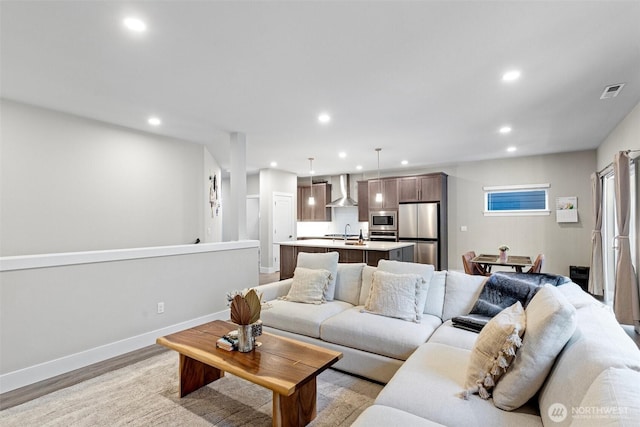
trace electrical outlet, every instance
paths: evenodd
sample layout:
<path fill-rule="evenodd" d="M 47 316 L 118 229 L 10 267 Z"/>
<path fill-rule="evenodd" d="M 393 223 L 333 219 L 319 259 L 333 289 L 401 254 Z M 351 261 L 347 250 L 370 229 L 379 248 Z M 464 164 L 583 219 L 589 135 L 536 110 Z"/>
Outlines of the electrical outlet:
<path fill-rule="evenodd" d="M 164 302 L 159 302 L 157 305 L 157 314 L 163 314 L 165 309 Z"/>

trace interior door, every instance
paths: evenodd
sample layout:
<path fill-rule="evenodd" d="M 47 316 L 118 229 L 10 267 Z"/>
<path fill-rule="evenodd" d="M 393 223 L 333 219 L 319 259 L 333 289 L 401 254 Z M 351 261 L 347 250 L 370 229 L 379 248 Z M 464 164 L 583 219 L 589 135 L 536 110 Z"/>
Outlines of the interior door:
<path fill-rule="evenodd" d="M 280 267 L 279 252 L 279 247 L 278 242 L 286 241 L 290 241 L 294 239 L 294 218 L 293 195 L 284 193 L 274 193 L 273 200 L 274 200 L 273 211 L 273 263 L 275 271 L 279 271 Z"/>

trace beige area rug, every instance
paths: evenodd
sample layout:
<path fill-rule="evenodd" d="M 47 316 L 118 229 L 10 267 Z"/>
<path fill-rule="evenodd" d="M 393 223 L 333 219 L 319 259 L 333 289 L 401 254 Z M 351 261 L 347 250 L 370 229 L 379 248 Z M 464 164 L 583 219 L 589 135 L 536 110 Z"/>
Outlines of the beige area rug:
<path fill-rule="evenodd" d="M 167 352 L 134 364 L 0 412 L 0 425 L 28 427 L 35 426 L 200 426 L 271 426 L 272 392 L 266 389 L 229 374 L 219 380 L 180 399 L 178 395 L 178 353 Z M 348 426 L 371 404 L 382 388 L 381 385 L 329 369 L 318 376 L 317 416 L 310 426 Z"/>

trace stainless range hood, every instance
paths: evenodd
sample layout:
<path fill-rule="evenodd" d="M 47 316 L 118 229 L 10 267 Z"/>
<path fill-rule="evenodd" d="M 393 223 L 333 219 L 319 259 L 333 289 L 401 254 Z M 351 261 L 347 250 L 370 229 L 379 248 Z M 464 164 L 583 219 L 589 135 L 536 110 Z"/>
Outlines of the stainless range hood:
<path fill-rule="evenodd" d="M 350 198 L 350 180 L 348 174 L 340 175 L 340 191 L 341 197 L 337 199 L 326 205 L 326 207 L 353 207 L 357 206 L 357 202 Z"/>

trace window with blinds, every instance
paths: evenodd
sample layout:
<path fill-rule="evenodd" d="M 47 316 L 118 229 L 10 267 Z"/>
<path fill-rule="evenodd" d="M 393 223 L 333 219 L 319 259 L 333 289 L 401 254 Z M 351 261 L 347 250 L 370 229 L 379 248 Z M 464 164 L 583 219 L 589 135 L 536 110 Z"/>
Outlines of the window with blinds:
<path fill-rule="evenodd" d="M 522 185 L 491 187 L 484 187 L 484 214 L 488 216 L 533 215 L 549 215 L 550 213 L 548 202 L 548 184 L 540 184 L 538 185 Z"/>

